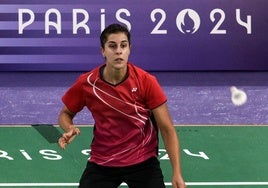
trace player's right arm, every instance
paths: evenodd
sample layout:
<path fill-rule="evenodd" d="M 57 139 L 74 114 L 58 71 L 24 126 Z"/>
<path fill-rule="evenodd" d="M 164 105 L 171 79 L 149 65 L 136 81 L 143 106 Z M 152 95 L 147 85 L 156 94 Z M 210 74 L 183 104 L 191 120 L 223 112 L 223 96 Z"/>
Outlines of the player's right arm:
<path fill-rule="evenodd" d="M 80 134 L 80 130 L 76 127 L 75 127 L 73 123 L 73 119 L 75 115 L 74 113 L 73 113 L 64 105 L 60 113 L 58 118 L 58 122 L 60 126 L 64 131 L 65 133 L 64 132 L 60 138 L 59 137 L 58 143 L 60 148 L 65 149 L 67 144 L 71 143 L 75 137 L 75 136 Z"/>

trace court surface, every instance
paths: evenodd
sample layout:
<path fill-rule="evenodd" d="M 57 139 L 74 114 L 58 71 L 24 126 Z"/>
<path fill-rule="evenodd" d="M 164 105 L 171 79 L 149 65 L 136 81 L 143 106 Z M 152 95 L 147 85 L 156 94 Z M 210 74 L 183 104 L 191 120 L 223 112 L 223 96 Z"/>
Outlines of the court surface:
<path fill-rule="evenodd" d="M 175 126 L 181 141 L 181 154 L 184 177 L 188 187 L 202 187 L 239 188 L 268 187 L 268 147 L 267 126 L 235 126 Z M 65 150 L 59 149 L 56 142 L 61 132 L 58 126 L 46 125 L 11 126 L 5 125 L 0 126 L 0 187 L 77 187 L 80 176 L 86 164 L 89 154 L 89 144 L 92 138 L 92 127 L 84 126 L 80 126 L 82 134 Z M 159 157 L 162 168 L 164 172 L 166 187 L 171 187 L 170 176 L 171 178 L 171 168 L 169 164 L 169 160 L 160 138 Z M 124 183 L 120 187 L 127 187 Z"/>

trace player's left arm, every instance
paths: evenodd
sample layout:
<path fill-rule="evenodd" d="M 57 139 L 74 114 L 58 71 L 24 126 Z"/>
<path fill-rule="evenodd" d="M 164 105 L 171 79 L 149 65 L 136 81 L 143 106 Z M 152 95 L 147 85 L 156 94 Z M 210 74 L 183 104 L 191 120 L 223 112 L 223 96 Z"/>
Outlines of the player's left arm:
<path fill-rule="evenodd" d="M 183 188 L 187 187 L 183 179 L 182 174 L 180 160 L 180 148 L 178 136 L 177 134 L 174 126 L 166 103 L 165 103 L 152 110 L 157 125 L 159 129 L 166 149 L 170 159 L 171 164 L 173 169 L 173 173 L 172 182 L 173 188 Z"/>

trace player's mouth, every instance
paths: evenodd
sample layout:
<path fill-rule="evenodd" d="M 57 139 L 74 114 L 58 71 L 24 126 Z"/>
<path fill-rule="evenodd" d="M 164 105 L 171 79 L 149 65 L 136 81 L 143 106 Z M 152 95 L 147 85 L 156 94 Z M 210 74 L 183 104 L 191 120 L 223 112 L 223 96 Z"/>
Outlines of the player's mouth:
<path fill-rule="evenodd" d="M 116 58 L 115 61 L 117 62 L 121 62 L 125 60 L 121 58 L 120 58 Z"/>

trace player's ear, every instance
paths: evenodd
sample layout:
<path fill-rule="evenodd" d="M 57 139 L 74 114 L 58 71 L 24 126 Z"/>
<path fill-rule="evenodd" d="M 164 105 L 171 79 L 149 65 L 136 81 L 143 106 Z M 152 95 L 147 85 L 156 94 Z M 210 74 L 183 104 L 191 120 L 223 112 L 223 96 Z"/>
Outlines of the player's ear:
<path fill-rule="evenodd" d="M 129 45 L 129 56 L 131 53 L 131 45 Z"/>
<path fill-rule="evenodd" d="M 105 58 L 105 52 L 104 48 L 100 47 L 100 50 L 103 58 Z"/>

